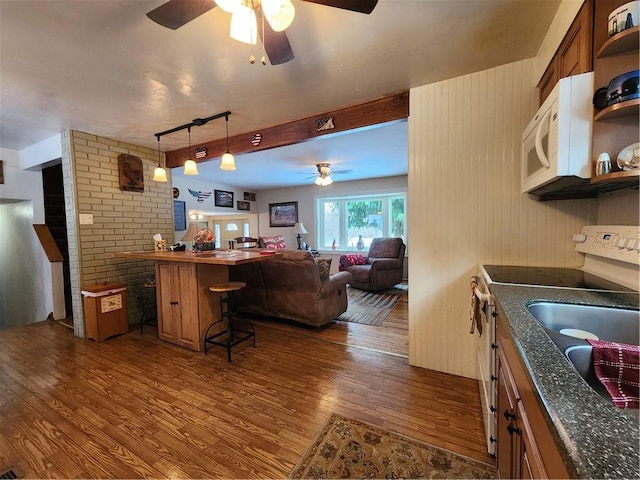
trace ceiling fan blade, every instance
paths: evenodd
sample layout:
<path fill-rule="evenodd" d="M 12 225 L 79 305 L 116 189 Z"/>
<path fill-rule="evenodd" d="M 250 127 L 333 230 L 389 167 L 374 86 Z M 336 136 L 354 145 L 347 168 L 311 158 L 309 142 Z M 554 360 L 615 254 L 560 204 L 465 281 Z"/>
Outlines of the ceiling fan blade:
<path fill-rule="evenodd" d="M 170 0 L 146 14 L 148 18 L 162 26 L 175 30 L 215 7 L 216 5 L 215 0 Z"/>
<path fill-rule="evenodd" d="M 255 7 L 256 17 L 258 21 L 258 30 L 263 42 L 265 50 L 271 64 L 277 65 L 292 61 L 295 57 L 287 36 L 285 32 L 275 32 L 266 20 L 263 20 L 262 11 L 257 7 Z M 261 26 L 264 25 L 264 32 Z"/>
<path fill-rule="evenodd" d="M 377 4 L 379 0 L 302 0 L 309 2 L 343 9 L 367 14 L 371 13 Z"/>
<path fill-rule="evenodd" d="M 353 173 L 353 170 L 351 169 L 346 169 L 342 170 L 333 170 L 332 169 L 331 174 L 346 174 Z"/>

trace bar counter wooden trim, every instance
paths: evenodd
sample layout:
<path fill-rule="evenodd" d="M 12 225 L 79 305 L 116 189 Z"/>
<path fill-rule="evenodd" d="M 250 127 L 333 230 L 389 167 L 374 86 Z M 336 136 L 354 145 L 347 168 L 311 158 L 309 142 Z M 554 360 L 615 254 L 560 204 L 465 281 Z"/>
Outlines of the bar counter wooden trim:
<path fill-rule="evenodd" d="M 172 252 L 138 251 L 116 252 L 112 255 L 117 258 L 125 258 L 143 260 L 163 261 L 231 266 L 268 260 L 281 254 L 274 254 L 264 255 L 259 253 L 242 251 L 216 250 L 194 253 L 192 251 Z"/>

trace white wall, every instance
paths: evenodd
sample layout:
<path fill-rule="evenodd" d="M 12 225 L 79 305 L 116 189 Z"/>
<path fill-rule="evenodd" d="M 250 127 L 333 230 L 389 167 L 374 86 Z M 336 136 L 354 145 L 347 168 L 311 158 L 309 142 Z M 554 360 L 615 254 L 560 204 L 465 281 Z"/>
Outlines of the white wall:
<path fill-rule="evenodd" d="M 41 171 L 25 171 L 20 169 L 20 152 L 6 149 L 0 148 L 0 157 L 4 162 L 4 184 L 0 184 L 0 328 L 3 328 L 45 320 L 48 314 L 53 311 L 52 276 L 50 264 L 31 225 L 44 223 L 44 203 Z"/>
<path fill-rule="evenodd" d="M 296 201 L 298 202 L 298 220 L 303 223 L 309 233 L 303 237 L 303 241 L 309 244 L 312 248 L 316 248 L 317 242 L 317 233 L 315 227 L 316 200 L 319 196 L 336 195 L 356 195 L 362 192 L 370 193 L 374 192 L 407 191 L 407 175 L 366 180 L 343 182 L 338 180 L 326 187 L 319 187 L 312 183 L 307 186 L 275 189 L 258 192 L 257 199 L 259 218 L 259 232 L 260 236 L 283 235 L 289 248 L 297 248 L 296 234 L 290 233 L 291 227 L 269 227 L 269 204 Z M 397 159 L 397 161 L 406 161 L 406 159 Z M 332 270 L 336 267 L 332 264 Z"/>
<path fill-rule="evenodd" d="M 179 189 L 179 196 L 175 200 L 185 201 L 187 214 L 187 226 L 189 221 L 188 217 L 189 211 L 195 211 L 200 212 L 206 215 L 224 215 L 230 218 L 238 218 L 238 216 L 244 216 L 257 213 L 257 202 L 250 201 L 250 211 L 241 211 L 237 210 L 237 200 L 244 201 L 244 192 L 247 190 L 199 180 L 197 176 L 191 177 L 187 177 L 180 175 L 171 175 L 170 181 L 173 187 Z M 233 208 L 223 207 L 216 207 L 214 203 L 215 190 L 219 190 L 230 191 L 234 193 Z M 211 192 L 210 196 L 202 202 L 198 202 L 196 198 L 188 190 L 207 192 Z M 175 242 L 179 241 L 185 233 L 185 229 L 180 231 L 175 231 Z M 254 233 L 257 237 L 257 231 Z M 237 236 L 241 236 L 240 232 Z M 227 248 L 223 244 L 222 247 Z"/>
<path fill-rule="evenodd" d="M 533 58 L 465 76 L 412 89 L 410 95 L 409 142 L 409 207 L 408 211 L 409 243 L 414 246 L 409 257 L 409 306 L 410 364 L 468 377 L 475 377 L 475 337 L 469 334 L 469 280 L 481 263 L 552 266 L 579 266 L 582 262 L 580 255 L 574 252 L 571 235 L 596 220 L 597 200 L 571 200 L 540 202 L 520 193 L 520 152 L 521 132 L 537 108 L 537 94 Z"/>

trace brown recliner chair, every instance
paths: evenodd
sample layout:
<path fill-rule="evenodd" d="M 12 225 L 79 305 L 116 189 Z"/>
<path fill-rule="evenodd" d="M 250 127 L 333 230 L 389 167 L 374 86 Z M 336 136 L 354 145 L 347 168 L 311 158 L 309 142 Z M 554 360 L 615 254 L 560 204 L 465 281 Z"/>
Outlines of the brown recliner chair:
<path fill-rule="evenodd" d="M 373 238 L 368 254 L 364 259 L 365 264 L 357 265 L 350 264 L 349 255 L 341 255 L 340 260 L 340 269 L 351 273 L 353 279 L 348 283 L 353 287 L 363 290 L 377 291 L 389 288 L 403 281 L 403 266 L 406 247 L 401 238 Z"/>

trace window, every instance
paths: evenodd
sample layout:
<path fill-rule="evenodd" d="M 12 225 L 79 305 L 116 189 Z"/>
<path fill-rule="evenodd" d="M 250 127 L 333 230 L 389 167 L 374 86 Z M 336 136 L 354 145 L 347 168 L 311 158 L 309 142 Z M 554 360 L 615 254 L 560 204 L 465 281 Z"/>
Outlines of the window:
<path fill-rule="evenodd" d="M 358 196 L 317 198 L 317 221 L 318 229 L 317 248 L 322 250 L 331 249 L 335 241 L 335 249 L 344 251 L 357 250 L 361 239 L 362 250 L 368 250 L 373 238 L 380 237 L 401 237 L 406 242 L 406 223 L 405 219 L 406 201 L 406 191 L 384 194 L 373 194 Z"/>

